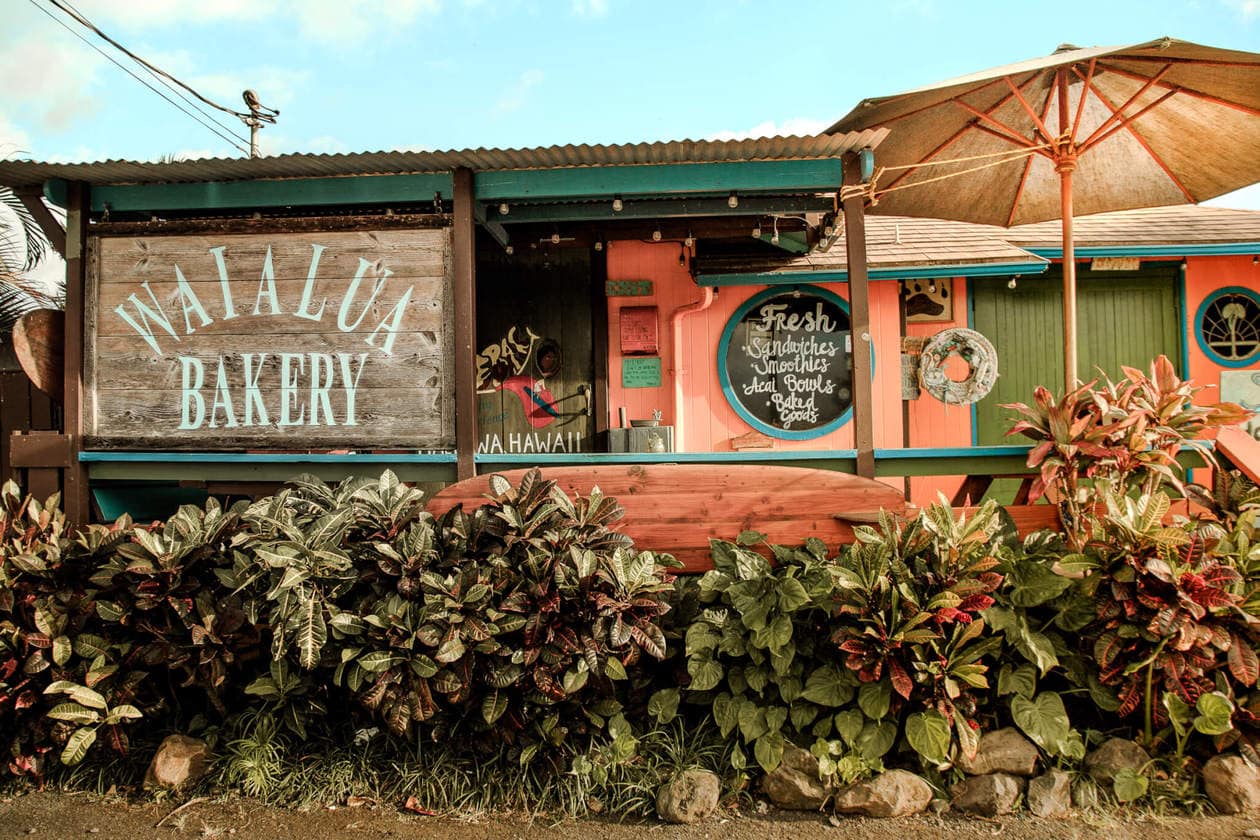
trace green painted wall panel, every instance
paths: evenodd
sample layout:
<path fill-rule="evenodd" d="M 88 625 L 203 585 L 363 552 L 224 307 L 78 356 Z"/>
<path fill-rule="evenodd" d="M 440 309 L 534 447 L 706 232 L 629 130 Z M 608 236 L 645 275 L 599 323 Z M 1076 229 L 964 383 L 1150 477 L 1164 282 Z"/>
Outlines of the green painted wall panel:
<path fill-rule="evenodd" d="M 994 390 L 976 406 L 977 442 L 983 446 L 1013 442 L 1004 435 L 1010 424 L 1010 412 L 999 407 L 1004 403 L 1029 402 L 1036 385 L 1045 385 L 1058 394 L 1063 388 L 1062 359 L 1062 277 L 1059 265 L 1041 277 L 1020 277 L 1014 290 L 1008 289 L 1007 278 L 980 278 L 971 281 L 975 328 L 992 340 L 998 353 L 1000 375 Z M 1182 333 L 1178 320 L 1178 264 L 1158 263 L 1136 272 L 1078 272 L 1078 346 L 1080 374 L 1088 380 L 1099 375 L 1099 370 L 1116 379 L 1123 364 L 1146 369 L 1154 357 L 1162 352 L 1179 365 Z"/>

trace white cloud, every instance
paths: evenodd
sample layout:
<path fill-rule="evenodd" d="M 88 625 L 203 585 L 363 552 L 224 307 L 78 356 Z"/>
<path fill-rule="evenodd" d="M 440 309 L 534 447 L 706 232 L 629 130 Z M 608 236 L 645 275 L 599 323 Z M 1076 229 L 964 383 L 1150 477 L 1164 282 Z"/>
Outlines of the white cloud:
<path fill-rule="evenodd" d="M 779 123 L 768 121 L 760 123 L 747 130 L 738 131 L 726 130 L 715 133 L 705 138 L 711 140 L 739 140 L 764 137 L 785 136 L 809 136 L 819 134 L 829 126 L 832 122 L 810 118 L 792 118 Z"/>
<path fill-rule="evenodd" d="M 572 0 L 572 9 L 574 14 L 581 17 L 605 17 L 609 12 L 609 0 Z"/>
<path fill-rule="evenodd" d="M 1237 11 L 1242 18 L 1247 19 L 1260 18 L 1260 0 L 1225 0 L 1227 6 Z"/>
<path fill-rule="evenodd" d="M 159 28 L 174 25 L 214 23 L 224 21 L 243 21 L 258 20 L 277 13 L 281 4 L 271 0 L 160 0 L 79 0 L 77 6 L 84 16 L 96 23 L 108 34 L 114 35 L 106 24 L 113 23 L 129 30 Z"/>
<path fill-rule="evenodd" d="M 100 107 L 99 101 L 90 94 L 91 81 L 105 60 L 61 30 L 50 30 L 45 34 L 25 33 L 29 37 L 16 38 L 11 42 L 0 46 L 0 78 L 22 81 L 5 85 L 5 103 L 14 117 L 20 114 L 24 122 L 49 132 L 65 131 L 80 115 L 93 112 Z"/>
<path fill-rule="evenodd" d="M 544 78 L 544 74 L 541 70 L 534 68 L 523 72 L 515 83 L 510 86 L 504 91 L 495 105 L 495 113 L 509 113 L 520 109 L 525 103 L 531 90 L 541 83 Z"/>
<path fill-rule="evenodd" d="M 0 159 L 13 158 L 24 158 L 30 154 L 29 144 L 30 140 L 28 133 L 8 120 L 0 113 Z"/>

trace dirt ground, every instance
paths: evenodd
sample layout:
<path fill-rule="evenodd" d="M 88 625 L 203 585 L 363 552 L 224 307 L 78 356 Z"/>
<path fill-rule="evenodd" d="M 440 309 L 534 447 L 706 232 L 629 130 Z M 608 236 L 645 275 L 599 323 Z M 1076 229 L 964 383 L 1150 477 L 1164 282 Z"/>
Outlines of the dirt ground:
<path fill-rule="evenodd" d="M 566 821 L 558 824 L 499 816 L 462 820 L 410 815 L 390 806 L 339 807 L 300 812 L 267 807 L 240 799 L 197 801 L 179 809 L 180 801 L 135 803 L 83 794 L 44 793 L 29 794 L 0 800 L 0 838 L 92 838 L 96 840 L 142 840 L 146 838 L 248 838 L 252 840 L 327 840 L 358 837 L 435 838 L 442 840 L 756 840 L 836 840 L 935 840 L 947 834 L 952 840 L 987 840 L 996 836 L 1013 840 L 1081 840 L 1098 837 L 1108 840 L 1222 840 L 1246 837 L 1247 829 L 1260 829 L 1260 814 L 1244 817 L 1077 816 L 1067 820 L 1040 820 L 1024 817 L 984 820 L 946 815 L 888 820 L 842 819 L 836 826 L 819 814 L 731 815 L 693 826 L 668 826 L 657 823 L 620 824 L 594 821 Z"/>

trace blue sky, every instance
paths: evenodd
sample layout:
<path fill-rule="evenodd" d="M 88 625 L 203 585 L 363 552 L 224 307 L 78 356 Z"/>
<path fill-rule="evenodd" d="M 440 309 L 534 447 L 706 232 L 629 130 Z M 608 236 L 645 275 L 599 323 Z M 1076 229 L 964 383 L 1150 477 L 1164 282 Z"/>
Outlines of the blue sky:
<path fill-rule="evenodd" d="M 940 2 L 932 0 L 779 3 L 703 0 L 233 0 L 71 0 L 107 33 L 220 102 L 238 109 L 247 86 L 281 111 L 279 125 L 263 130 L 264 152 L 332 152 L 406 148 L 499 147 L 817 132 L 847 112 L 858 100 L 1053 51 L 1061 42 L 1089 45 L 1134 43 L 1166 35 L 1212 45 L 1260 52 L 1260 0 L 1040 2 Z M 239 154 L 232 147 L 137 83 L 40 11 L 48 0 L 3 0 L 4 24 L 0 31 L 0 154 L 69 160 Z M 1218 203 L 1260 208 L 1260 187 Z"/>

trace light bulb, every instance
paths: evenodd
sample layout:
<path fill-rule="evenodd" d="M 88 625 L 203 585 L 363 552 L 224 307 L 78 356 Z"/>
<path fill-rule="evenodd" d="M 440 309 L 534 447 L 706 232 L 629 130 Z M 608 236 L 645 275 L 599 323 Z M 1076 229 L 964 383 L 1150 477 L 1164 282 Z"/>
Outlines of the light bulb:
<path fill-rule="evenodd" d="M 603 250 L 603 242 L 597 239 L 594 244 L 594 250 L 598 252 Z"/>
<path fill-rule="evenodd" d="M 694 237 L 689 233 L 688 234 L 684 241 L 684 246 L 689 249 L 694 247 L 695 241 Z"/>
<path fill-rule="evenodd" d="M 770 240 L 772 244 L 779 244 L 780 240 L 779 234 L 776 229 L 772 235 L 771 240 Z"/>
<path fill-rule="evenodd" d="M 512 255 L 514 252 L 514 247 L 511 245 L 506 245 L 505 248 L 505 253 L 508 255 Z"/>
<path fill-rule="evenodd" d="M 499 204 L 498 211 L 500 215 L 509 215 L 509 205 L 505 202 Z"/>
<path fill-rule="evenodd" d="M 1008 282 L 1007 287 L 1012 290 L 1017 289 L 1017 279 L 1013 276 Z"/>
<path fill-rule="evenodd" d="M 834 226 L 830 225 L 825 225 L 823 232 L 825 238 L 829 239 L 833 237 L 835 233 Z"/>
<path fill-rule="evenodd" d="M 728 198 L 728 208 L 734 209 L 738 207 L 739 203 L 738 197 L 735 193 L 731 193 Z"/>
<path fill-rule="evenodd" d="M 761 238 L 761 229 L 758 223 L 753 228 L 751 234 L 753 238 Z"/>
<path fill-rule="evenodd" d="M 937 287 L 933 278 L 929 284 L 929 293 L 934 295 L 937 291 Z"/>
<path fill-rule="evenodd" d="M 622 199 L 619 197 L 613 199 L 612 206 L 613 212 L 619 212 L 623 210 L 624 206 Z"/>
<path fill-rule="evenodd" d="M 659 242 L 662 238 L 662 232 L 658 226 L 652 233 L 651 237 L 654 242 Z"/>
<path fill-rule="evenodd" d="M 550 240 L 552 244 L 559 244 L 561 240 L 559 233 L 552 233 Z"/>

